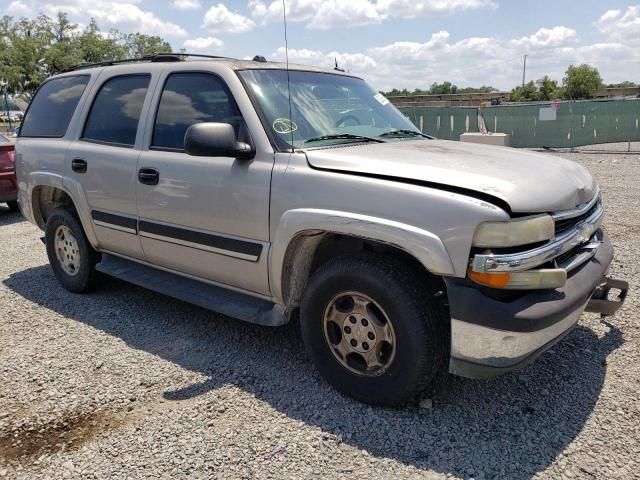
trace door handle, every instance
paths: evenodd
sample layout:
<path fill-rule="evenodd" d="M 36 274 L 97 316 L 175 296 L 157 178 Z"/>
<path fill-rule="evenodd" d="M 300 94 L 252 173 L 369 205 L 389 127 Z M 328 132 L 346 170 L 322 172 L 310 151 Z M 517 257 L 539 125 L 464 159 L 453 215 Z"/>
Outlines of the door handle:
<path fill-rule="evenodd" d="M 76 158 L 72 160 L 72 164 L 71 166 L 73 171 L 79 173 L 86 173 L 87 169 L 87 161 L 83 159 L 77 158 Z"/>
<path fill-rule="evenodd" d="M 148 185 L 157 185 L 159 182 L 159 171 L 154 168 L 141 168 L 138 173 L 138 179 L 140 183 Z"/>

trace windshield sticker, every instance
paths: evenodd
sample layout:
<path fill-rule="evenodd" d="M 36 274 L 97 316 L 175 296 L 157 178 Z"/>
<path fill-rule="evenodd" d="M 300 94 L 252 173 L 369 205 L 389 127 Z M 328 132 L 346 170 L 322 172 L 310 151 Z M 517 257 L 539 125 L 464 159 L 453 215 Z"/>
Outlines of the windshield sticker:
<path fill-rule="evenodd" d="M 379 94 L 374 95 L 374 97 L 380 104 L 384 106 L 390 103 L 389 100 L 381 93 L 377 93 Z"/>
<path fill-rule="evenodd" d="M 272 127 L 274 131 L 280 134 L 286 134 L 294 132 L 299 128 L 294 122 L 289 119 L 285 118 L 278 118 L 273 121 Z"/>

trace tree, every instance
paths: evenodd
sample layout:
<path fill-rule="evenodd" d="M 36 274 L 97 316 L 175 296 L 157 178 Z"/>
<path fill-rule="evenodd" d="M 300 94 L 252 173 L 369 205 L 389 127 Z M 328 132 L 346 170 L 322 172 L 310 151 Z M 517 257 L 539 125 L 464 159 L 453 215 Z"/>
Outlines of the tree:
<path fill-rule="evenodd" d="M 515 87 L 511 92 L 510 96 L 510 100 L 516 102 L 536 101 L 539 97 L 539 93 L 537 88 L 534 82 L 532 81 L 522 86 Z"/>
<path fill-rule="evenodd" d="M 545 75 L 538 83 L 539 85 L 538 100 L 545 101 L 552 100 L 562 95 L 561 94 L 557 81 L 551 79 Z"/>
<path fill-rule="evenodd" d="M 156 53 L 171 52 L 171 45 L 160 37 L 156 36 L 151 36 L 138 33 L 123 35 L 123 44 L 128 58 L 138 58 Z"/>
<path fill-rule="evenodd" d="M 428 93 L 431 94 L 455 94 L 458 90 L 457 86 L 448 81 L 445 81 L 441 84 L 439 84 L 434 82 L 431 86 Z"/>
<path fill-rule="evenodd" d="M 572 100 L 593 98 L 596 91 L 603 88 L 603 83 L 600 75 L 597 69 L 586 64 L 582 64 L 577 67 L 573 65 L 569 66 L 565 73 L 563 80 L 563 97 Z"/>

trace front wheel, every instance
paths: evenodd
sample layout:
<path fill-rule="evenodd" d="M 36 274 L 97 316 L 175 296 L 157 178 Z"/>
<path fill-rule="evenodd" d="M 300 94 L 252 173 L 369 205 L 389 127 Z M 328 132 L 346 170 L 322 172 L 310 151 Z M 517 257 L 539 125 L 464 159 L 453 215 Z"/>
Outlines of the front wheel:
<path fill-rule="evenodd" d="M 46 249 L 50 264 L 56 277 L 66 290 L 76 293 L 80 293 L 92 290 L 95 286 L 97 273 L 94 267 L 99 259 L 99 255 L 92 247 L 87 239 L 79 220 L 70 212 L 64 209 L 54 209 L 46 221 L 45 236 Z"/>
<path fill-rule="evenodd" d="M 439 292 L 427 281 L 426 272 L 419 271 L 394 258 L 381 255 L 363 254 L 358 256 L 337 258 L 328 262 L 314 273 L 305 292 L 301 310 L 302 335 L 307 351 L 318 369 L 328 382 L 340 391 L 363 402 L 384 405 L 400 405 L 417 397 L 443 368 L 448 346 L 448 317 L 434 296 Z"/>

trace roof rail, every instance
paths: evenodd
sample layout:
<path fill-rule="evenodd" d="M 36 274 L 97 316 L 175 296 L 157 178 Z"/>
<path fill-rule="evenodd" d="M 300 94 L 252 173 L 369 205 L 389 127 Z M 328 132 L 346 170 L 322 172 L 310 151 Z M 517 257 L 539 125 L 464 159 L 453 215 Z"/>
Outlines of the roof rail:
<path fill-rule="evenodd" d="M 84 63 L 73 65 L 61 73 L 97 67 L 118 65 L 120 64 L 144 62 L 171 62 L 184 61 L 188 57 L 216 59 L 225 59 L 230 57 L 196 54 L 184 52 L 160 52 L 141 57 L 117 60 L 113 60 L 91 63 Z"/>

